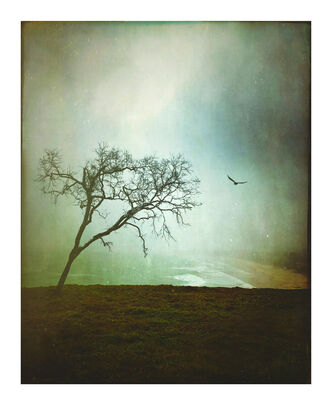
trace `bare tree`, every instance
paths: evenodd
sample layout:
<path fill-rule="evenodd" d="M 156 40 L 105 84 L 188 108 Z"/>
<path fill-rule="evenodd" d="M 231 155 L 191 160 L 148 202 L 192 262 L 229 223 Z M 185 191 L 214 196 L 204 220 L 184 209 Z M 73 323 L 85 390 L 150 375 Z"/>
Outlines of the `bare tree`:
<path fill-rule="evenodd" d="M 43 184 L 42 191 L 52 196 L 55 202 L 61 196 L 71 196 L 75 204 L 82 210 L 83 218 L 75 238 L 74 244 L 58 283 L 57 292 L 61 291 L 73 262 L 81 252 L 98 240 L 106 247 L 110 248 L 112 242 L 106 239 L 111 233 L 123 227 L 129 227 L 134 228 L 141 240 L 144 256 L 148 255 L 145 238 L 141 225 L 148 221 L 152 223 L 152 230 L 156 235 L 167 238 L 172 238 L 171 231 L 167 224 L 167 216 L 174 215 L 179 225 L 185 225 L 183 213 L 199 205 L 194 199 L 198 192 L 199 179 L 192 176 L 191 164 L 180 155 L 160 160 L 153 156 L 146 157 L 136 161 L 129 153 L 115 148 L 111 148 L 104 144 L 99 144 L 95 152 L 97 156 L 91 161 L 86 162 L 79 172 L 63 168 L 60 152 L 53 150 L 47 150 L 41 158 L 39 164 L 38 180 Z M 100 209 L 105 201 L 122 201 L 125 207 L 123 213 L 111 226 L 107 225 L 104 230 L 96 234 L 85 242 L 81 240 L 87 226 L 92 222 L 95 212 L 105 219 L 108 214 L 104 215 Z"/>

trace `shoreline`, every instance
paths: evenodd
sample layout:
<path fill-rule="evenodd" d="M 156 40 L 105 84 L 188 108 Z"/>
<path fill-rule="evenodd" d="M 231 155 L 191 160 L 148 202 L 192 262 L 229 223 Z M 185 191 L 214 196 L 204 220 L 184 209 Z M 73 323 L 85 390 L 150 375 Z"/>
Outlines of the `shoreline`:
<path fill-rule="evenodd" d="M 235 258 L 228 259 L 229 265 L 235 266 L 244 272 L 243 273 L 240 278 L 244 281 L 253 285 L 257 288 L 289 289 L 310 289 L 308 276 L 291 269 L 278 267 L 274 265 L 263 264 L 247 260 Z"/>

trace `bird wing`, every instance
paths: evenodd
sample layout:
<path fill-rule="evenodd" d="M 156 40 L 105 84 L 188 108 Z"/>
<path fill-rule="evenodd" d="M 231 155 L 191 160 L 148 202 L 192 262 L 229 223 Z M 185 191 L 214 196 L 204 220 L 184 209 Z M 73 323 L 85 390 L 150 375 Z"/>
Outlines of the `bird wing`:
<path fill-rule="evenodd" d="M 227 176 L 233 183 L 237 183 L 228 175 Z"/>
<path fill-rule="evenodd" d="M 242 182 L 236 182 L 239 184 L 244 184 L 248 182 L 246 181 Z"/>

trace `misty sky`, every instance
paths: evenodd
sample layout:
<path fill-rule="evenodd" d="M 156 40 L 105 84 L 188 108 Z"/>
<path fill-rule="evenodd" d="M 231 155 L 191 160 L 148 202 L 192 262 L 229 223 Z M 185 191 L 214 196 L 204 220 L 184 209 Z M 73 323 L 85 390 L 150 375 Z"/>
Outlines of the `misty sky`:
<path fill-rule="evenodd" d="M 23 25 L 23 137 L 22 141 L 23 171 L 23 242 L 25 251 L 36 250 L 44 254 L 55 249 L 69 252 L 82 214 L 65 200 L 55 206 L 39 190 L 40 185 L 34 181 L 39 158 L 46 147 L 62 149 L 65 162 L 74 167 L 83 164 L 100 141 L 128 150 L 137 158 L 152 153 L 160 157 L 181 152 L 193 164 L 195 173 L 201 180 L 201 205 L 185 217 L 192 227 L 181 228 L 171 227 L 177 241 L 169 244 L 146 237 L 150 252 L 164 251 L 168 253 L 186 251 L 201 253 L 217 250 L 235 253 L 242 251 L 300 252 L 306 249 L 308 186 L 308 155 L 310 139 L 310 25 L 300 23 L 49 23 L 29 23 Z M 134 230 L 122 230 L 113 239 L 115 252 L 140 251 L 141 247 Z M 227 174 L 239 180 L 247 180 L 248 184 L 235 186 L 226 178 Z M 94 226 L 99 230 L 100 222 Z"/>

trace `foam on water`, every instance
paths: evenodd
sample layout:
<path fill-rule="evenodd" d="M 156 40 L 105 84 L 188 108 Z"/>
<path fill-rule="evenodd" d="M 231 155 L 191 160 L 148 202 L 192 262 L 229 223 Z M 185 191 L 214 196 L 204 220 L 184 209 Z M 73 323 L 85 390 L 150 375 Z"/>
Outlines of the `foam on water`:
<path fill-rule="evenodd" d="M 217 269 L 209 264 L 203 264 L 198 266 L 178 267 L 173 267 L 174 269 L 181 270 L 191 271 L 199 274 L 199 276 L 192 274 L 179 274 L 172 276 L 173 279 L 180 280 L 186 282 L 186 285 L 193 286 L 225 287 L 229 287 L 254 288 L 251 284 L 247 283 L 236 277 L 227 273 Z"/>
<path fill-rule="evenodd" d="M 184 285 L 193 286 L 203 286 L 205 285 L 205 281 L 204 279 L 191 274 L 185 274 L 181 275 L 176 275 L 171 278 L 173 278 L 177 280 L 183 281 L 187 284 Z"/>

